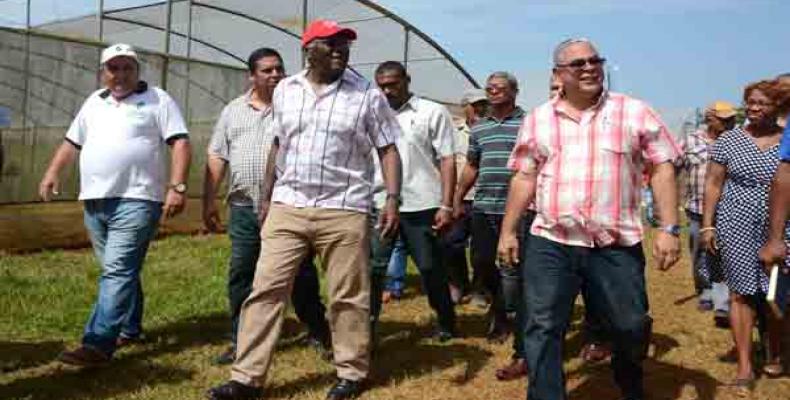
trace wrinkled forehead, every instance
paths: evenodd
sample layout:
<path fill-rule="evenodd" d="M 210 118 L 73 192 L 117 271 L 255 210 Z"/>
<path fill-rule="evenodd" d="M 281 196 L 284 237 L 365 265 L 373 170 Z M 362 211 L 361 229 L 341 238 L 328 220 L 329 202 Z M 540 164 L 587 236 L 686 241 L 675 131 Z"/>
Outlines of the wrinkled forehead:
<path fill-rule="evenodd" d="M 593 44 L 587 41 L 576 41 L 560 47 L 557 52 L 556 56 L 557 60 L 554 60 L 558 63 L 562 63 L 579 58 L 588 58 L 599 54 L 597 50 Z"/>

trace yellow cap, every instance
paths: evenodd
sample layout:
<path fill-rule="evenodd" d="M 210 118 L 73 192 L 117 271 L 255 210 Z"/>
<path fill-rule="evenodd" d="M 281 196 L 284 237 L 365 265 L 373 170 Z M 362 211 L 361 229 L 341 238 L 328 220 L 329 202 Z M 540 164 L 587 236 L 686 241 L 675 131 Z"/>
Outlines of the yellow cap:
<path fill-rule="evenodd" d="M 710 113 L 721 119 L 726 119 L 734 117 L 737 113 L 735 106 L 728 102 L 724 101 L 715 101 L 706 107 L 706 113 Z"/>

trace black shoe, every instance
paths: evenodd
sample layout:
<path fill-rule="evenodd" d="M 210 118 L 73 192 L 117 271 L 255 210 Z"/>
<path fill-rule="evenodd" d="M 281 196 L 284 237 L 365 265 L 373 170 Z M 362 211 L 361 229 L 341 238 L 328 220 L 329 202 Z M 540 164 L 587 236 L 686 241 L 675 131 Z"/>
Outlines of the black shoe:
<path fill-rule="evenodd" d="M 255 400 L 261 398 L 263 392 L 261 388 L 250 386 L 231 380 L 226 383 L 208 390 L 207 397 L 211 400 Z"/>
<path fill-rule="evenodd" d="M 89 346 L 81 346 L 73 350 L 63 352 L 58 356 L 58 360 L 63 363 L 83 367 L 97 367 L 107 365 L 111 360 L 111 355 Z"/>
<path fill-rule="evenodd" d="M 214 359 L 214 364 L 219 365 L 227 365 L 231 364 L 235 361 L 236 355 L 235 347 L 231 347 L 223 353 L 218 356 Z"/>
<path fill-rule="evenodd" d="M 335 400 L 352 399 L 358 397 L 362 392 L 362 385 L 360 381 L 354 381 L 346 379 L 340 379 L 329 391 L 326 398 L 328 400 Z"/>
<path fill-rule="evenodd" d="M 714 324 L 717 328 L 724 329 L 729 329 L 730 327 L 729 312 L 721 310 L 715 310 L 714 313 Z"/>
<path fill-rule="evenodd" d="M 439 329 L 433 334 L 433 338 L 441 343 L 443 343 L 447 342 L 455 337 L 456 337 L 455 333 L 452 331 L 444 329 Z"/>

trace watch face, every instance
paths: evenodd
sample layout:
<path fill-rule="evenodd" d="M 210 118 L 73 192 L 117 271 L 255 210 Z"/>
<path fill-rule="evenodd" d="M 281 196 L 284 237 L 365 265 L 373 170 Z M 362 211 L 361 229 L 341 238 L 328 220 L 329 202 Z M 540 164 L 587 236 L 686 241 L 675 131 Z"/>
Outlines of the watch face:
<path fill-rule="evenodd" d="M 187 188 L 185 183 L 180 183 L 173 186 L 174 191 L 175 191 L 178 193 L 185 193 L 187 189 Z"/>

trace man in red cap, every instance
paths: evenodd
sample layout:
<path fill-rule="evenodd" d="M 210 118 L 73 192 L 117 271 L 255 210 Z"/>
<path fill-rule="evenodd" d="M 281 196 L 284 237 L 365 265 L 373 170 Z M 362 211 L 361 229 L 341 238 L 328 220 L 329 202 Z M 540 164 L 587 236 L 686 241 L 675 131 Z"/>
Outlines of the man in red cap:
<path fill-rule="evenodd" d="M 266 175 L 261 193 L 260 218 L 265 221 L 261 233 L 261 257 L 257 264 L 252 292 L 242 307 L 237 343 L 237 353 L 229 382 L 208 391 L 209 399 L 255 399 L 263 395 L 262 388 L 283 323 L 285 309 L 299 266 L 309 254 L 317 253 L 326 272 L 334 362 L 339 380 L 329 391 L 327 399 L 337 400 L 355 397 L 362 391 L 362 381 L 368 376 L 370 352 L 370 297 L 368 212 L 370 208 L 374 167 L 370 153 L 374 147 L 380 158 L 387 193 L 386 202 L 380 215 L 379 230 L 384 237 L 392 237 L 399 223 L 398 208 L 400 201 L 400 157 L 394 144 L 402 132 L 385 97 L 377 87 L 347 67 L 351 40 L 356 39 L 356 32 L 331 21 L 319 20 L 312 23 L 304 33 L 302 41 L 308 65 L 304 71 L 281 81 L 274 92 L 272 101 L 274 142 L 268 157 Z"/>

